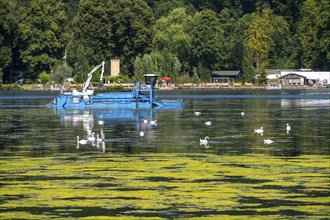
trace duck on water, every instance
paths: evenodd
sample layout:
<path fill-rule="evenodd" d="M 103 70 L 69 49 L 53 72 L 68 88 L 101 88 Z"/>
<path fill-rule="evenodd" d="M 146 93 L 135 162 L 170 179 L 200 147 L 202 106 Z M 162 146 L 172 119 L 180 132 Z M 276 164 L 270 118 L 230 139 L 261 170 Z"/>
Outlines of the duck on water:
<path fill-rule="evenodd" d="M 70 92 L 63 93 L 61 94 L 47 105 L 48 107 L 65 108 L 118 108 L 139 109 L 162 108 L 183 108 L 184 106 L 183 100 L 158 100 L 157 96 L 155 96 L 154 88 L 158 77 L 156 74 L 144 74 L 145 82 L 136 82 L 134 89 L 130 92 L 123 92 L 99 93 L 94 96 L 94 91 L 91 87 L 91 80 L 94 72 L 101 68 L 101 75 L 100 80 L 102 81 L 103 77 L 104 69 L 105 62 L 102 63 L 98 65 L 88 74 L 88 78 L 84 84 L 83 90 L 80 92 L 75 89 Z"/>

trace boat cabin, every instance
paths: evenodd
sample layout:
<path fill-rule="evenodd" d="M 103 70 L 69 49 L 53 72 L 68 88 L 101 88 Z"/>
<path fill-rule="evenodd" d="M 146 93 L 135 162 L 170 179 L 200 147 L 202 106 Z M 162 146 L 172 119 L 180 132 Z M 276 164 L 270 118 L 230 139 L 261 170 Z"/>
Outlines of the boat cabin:
<path fill-rule="evenodd" d="M 157 81 L 158 75 L 154 74 L 146 74 L 144 75 L 145 79 L 145 83 L 148 85 L 152 85 L 152 88 L 154 88 Z"/>

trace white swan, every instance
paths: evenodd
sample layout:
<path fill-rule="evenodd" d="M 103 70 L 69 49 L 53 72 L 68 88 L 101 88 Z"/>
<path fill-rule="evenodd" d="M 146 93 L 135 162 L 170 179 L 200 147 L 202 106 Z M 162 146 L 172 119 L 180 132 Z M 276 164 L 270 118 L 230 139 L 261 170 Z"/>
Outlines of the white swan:
<path fill-rule="evenodd" d="M 148 120 L 144 119 L 146 120 L 143 120 L 144 123 L 148 123 Z"/>
<path fill-rule="evenodd" d="M 142 138 L 144 136 L 144 132 L 143 131 L 139 131 L 141 132 L 139 133 Z"/>
<path fill-rule="evenodd" d="M 200 112 L 195 112 L 194 114 L 197 116 L 198 116 L 202 113 Z"/>
<path fill-rule="evenodd" d="M 101 120 L 99 121 L 98 122 L 99 125 L 104 125 L 104 121 Z"/>
<path fill-rule="evenodd" d="M 207 121 L 206 123 L 205 121 L 205 125 L 210 126 L 211 125 L 211 121 Z"/>
<path fill-rule="evenodd" d="M 83 144 L 83 145 L 88 143 L 88 140 L 83 140 L 85 139 L 80 140 L 79 136 L 77 136 L 77 144 Z"/>
<path fill-rule="evenodd" d="M 88 137 L 87 138 L 88 141 L 94 142 L 95 141 L 95 137 L 94 134 L 96 133 L 92 132 L 92 136 Z"/>
<path fill-rule="evenodd" d="M 263 136 L 263 131 L 264 133 L 263 127 L 262 127 L 258 129 L 254 129 L 254 133 L 261 134 L 259 135 Z"/>
<path fill-rule="evenodd" d="M 96 141 L 97 143 L 101 143 L 103 141 L 102 137 L 101 139 L 98 133 L 96 136 Z"/>
<path fill-rule="evenodd" d="M 79 144 L 80 144 L 84 145 L 88 143 L 88 140 L 83 140 L 85 139 L 81 140 L 80 140 L 79 136 L 75 137 L 77 138 L 77 148 L 79 148 Z"/>
<path fill-rule="evenodd" d="M 262 127 L 258 129 L 254 129 L 254 133 L 258 133 L 262 134 L 264 132 L 263 127 Z"/>
<path fill-rule="evenodd" d="M 291 129 L 291 127 L 287 122 L 286 126 L 286 130 L 288 134 Z"/>
<path fill-rule="evenodd" d="M 157 123 L 157 120 L 152 120 L 154 121 L 150 121 L 151 126 L 152 125 L 155 125 L 156 127 Z"/>
<path fill-rule="evenodd" d="M 204 139 L 200 139 L 200 145 L 206 145 L 204 146 L 208 145 L 208 142 L 209 138 L 207 135 Z"/>
<path fill-rule="evenodd" d="M 245 113 L 243 112 L 241 112 L 241 116 L 244 116 Z"/>
<path fill-rule="evenodd" d="M 264 144 L 270 144 L 274 142 L 275 141 L 273 141 L 270 139 L 264 139 Z"/>

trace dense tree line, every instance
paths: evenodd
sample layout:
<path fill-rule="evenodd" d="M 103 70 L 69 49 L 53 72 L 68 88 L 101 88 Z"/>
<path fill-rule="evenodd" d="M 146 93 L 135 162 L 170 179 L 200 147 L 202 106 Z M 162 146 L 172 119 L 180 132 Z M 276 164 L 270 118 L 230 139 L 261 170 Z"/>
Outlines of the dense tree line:
<path fill-rule="evenodd" d="M 161 76 L 168 75 L 176 81 L 207 81 L 211 70 L 242 70 L 243 80 L 249 82 L 265 82 L 265 70 L 272 68 L 311 68 L 323 70 L 330 70 L 330 2 L 326 0 L 275 0 L 271 1 L 253 0 L 101 0 L 0 0 L 0 33 L 0 74 L 2 82 L 9 83 L 22 78 L 33 83 L 42 73 L 44 79 L 47 73 L 53 81 L 58 82 L 73 76 L 76 82 L 82 82 L 91 68 L 104 60 L 108 61 L 115 57 L 121 59 L 121 74 L 126 75 L 134 80 L 138 80 L 146 73 L 156 73 Z"/>

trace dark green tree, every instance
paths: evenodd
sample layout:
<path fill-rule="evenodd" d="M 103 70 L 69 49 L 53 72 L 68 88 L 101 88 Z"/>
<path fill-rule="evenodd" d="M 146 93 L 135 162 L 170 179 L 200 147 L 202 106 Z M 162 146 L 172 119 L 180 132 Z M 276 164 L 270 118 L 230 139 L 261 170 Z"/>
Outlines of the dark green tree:
<path fill-rule="evenodd" d="M 327 0 L 320 0 L 319 6 L 320 10 L 320 26 L 318 34 L 318 36 L 320 39 L 320 53 L 317 61 L 317 65 L 320 69 L 329 70 L 330 68 L 330 12 L 330 2 Z"/>
<path fill-rule="evenodd" d="M 21 35 L 20 48 L 21 59 L 27 66 L 29 74 L 28 78 L 35 78 L 43 71 L 49 71 L 54 64 L 64 55 L 65 46 L 67 42 L 67 36 L 64 30 L 64 27 L 66 23 L 66 17 L 63 3 L 56 0 L 36 0 L 30 2 L 26 9 L 26 13 L 22 21 L 19 26 Z"/>
<path fill-rule="evenodd" d="M 253 18 L 248 28 L 246 36 L 246 43 L 249 48 L 253 51 L 253 57 L 255 66 L 258 74 L 260 74 L 264 72 L 269 63 L 269 55 L 270 49 L 273 43 L 273 40 L 270 35 L 273 31 L 273 28 L 271 24 L 272 12 L 270 9 L 265 9 L 261 10 L 258 10 L 256 14 L 255 12 Z"/>
<path fill-rule="evenodd" d="M 251 48 L 246 45 L 245 44 L 244 50 L 242 67 L 243 75 L 243 82 L 254 83 L 255 83 L 256 75 L 256 71 L 254 67 L 253 56 L 253 52 Z"/>
<path fill-rule="evenodd" d="M 9 67 L 11 66 L 12 62 L 13 55 L 12 51 L 15 46 L 17 42 L 18 28 L 18 23 L 14 13 L 15 5 L 12 1 L 0 0 L 0 85 L 4 81 L 10 80 L 10 76 L 11 72 Z M 1 79 L 4 74 L 4 80 Z M 8 70 L 4 73 L 4 70 Z"/>
<path fill-rule="evenodd" d="M 169 76 L 176 83 L 179 78 L 180 73 L 182 66 L 182 65 L 178 58 L 173 54 L 166 50 L 164 50 L 160 52 L 159 51 L 155 51 L 149 54 L 145 54 L 143 57 L 136 57 L 134 64 L 134 79 L 135 81 L 142 80 L 144 74 L 156 74 L 161 77 L 165 76 Z"/>
<path fill-rule="evenodd" d="M 215 12 L 207 9 L 202 11 L 195 14 L 191 37 L 192 37 L 192 54 L 194 62 L 192 66 L 202 66 L 209 69 L 217 69 L 222 67 L 226 64 L 224 62 L 225 58 L 223 29 L 220 28 L 219 24 L 219 20 Z"/>
<path fill-rule="evenodd" d="M 110 1 L 105 0 L 101 1 L 85 0 L 81 0 L 79 6 L 78 12 L 73 23 L 73 37 L 68 49 L 68 55 L 71 60 L 70 62 L 77 66 L 86 66 L 84 59 L 88 61 L 89 66 L 94 66 L 109 59 L 113 54 L 114 44 L 112 38 L 113 37 L 111 15 L 112 17 L 114 12 L 113 10 L 114 4 Z"/>
<path fill-rule="evenodd" d="M 192 36 L 188 33 L 190 33 L 190 27 L 192 20 L 192 16 L 188 15 L 185 8 L 176 8 L 167 15 L 157 20 L 154 26 L 154 33 L 153 42 L 154 50 L 162 51 L 167 50 L 183 61 L 189 60 L 189 56 L 192 39 Z"/>
<path fill-rule="evenodd" d="M 236 21 L 236 19 L 232 13 L 234 13 L 227 8 L 225 8 L 218 14 L 219 20 L 219 25 L 221 30 L 222 28 L 223 32 L 223 45 L 221 50 L 223 55 L 222 59 L 223 59 L 221 67 L 222 70 L 231 70 L 240 68 L 238 67 L 236 58 L 237 58 L 239 54 L 242 54 L 242 52 L 235 50 L 237 46 L 240 41 L 237 41 L 237 39 L 234 34 L 234 29 Z"/>
<path fill-rule="evenodd" d="M 121 62 L 122 72 L 131 75 L 133 74 L 133 65 L 135 57 L 142 55 L 151 51 L 152 27 L 154 23 L 154 19 L 152 9 L 148 6 L 144 0 L 113 0 L 114 4 L 113 9 L 114 9 L 113 14 L 111 17 L 113 35 L 111 39 L 113 39 L 114 44 L 113 55 L 120 58 Z"/>
<path fill-rule="evenodd" d="M 321 24 L 320 11 L 317 4 L 315 0 L 306 0 L 303 5 L 300 12 L 300 20 L 298 26 L 297 32 L 295 36 L 298 43 L 300 47 L 301 60 L 301 64 L 303 68 L 310 68 L 314 67 L 320 50 L 320 39 L 318 36 L 320 25 Z"/>

